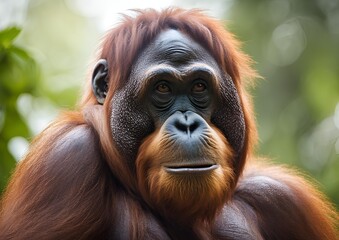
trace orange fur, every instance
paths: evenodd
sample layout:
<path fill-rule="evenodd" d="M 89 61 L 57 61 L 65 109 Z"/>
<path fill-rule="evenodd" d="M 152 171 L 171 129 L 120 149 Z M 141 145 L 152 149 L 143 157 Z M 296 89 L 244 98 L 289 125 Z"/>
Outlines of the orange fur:
<path fill-rule="evenodd" d="M 108 92 L 104 106 L 98 105 L 88 81 L 78 112 L 65 113 L 34 140 L 28 154 L 16 169 L 2 199 L 0 217 L 0 239 L 290 239 L 336 240 L 337 235 L 338 214 L 331 205 L 316 188 L 296 172 L 259 163 L 252 155 L 257 139 L 252 103 L 246 88 L 258 74 L 251 68 L 251 59 L 241 51 L 239 42 L 215 20 L 208 17 L 200 11 L 170 8 L 159 12 L 150 9 L 137 12 L 135 17 L 125 16 L 123 22 L 109 32 L 103 42 L 98 58 L 106 59 L 109 67 Z M 214 57 L 221 70 L 230 75 L 238 92 L 245 120 L 245 145 L 237 161 L 233 160 L 234 154 L 225 137 L 213 125 L 209 131 L 209 139 L 201 151 L 222 167 L 209 177 L 169 176 L 159 164 L 181 157 L 180 151 L 171 147 L 171 142 L 161 128 L 156 130 L 143 141 L 134 166 L 130 167 L 113 142 L 109 118 L 112 111 L 112 97 L 127 84 L 132 66 L 140 53 L 160 32 L 169 28 L 174 28 L 186 34 L 199 43 Z"/>
<path fill-rule="evenodd" d="M 184 161 L 181 152 L 174 148 L 167 136 L 162 129 L 148 136 L 142 145 L 141 145 L 136 163 L 138 185 L 142 196 L 148 203 L 167 217 L 174 218 L 182 223 L 193 222 L 199 220 L 207 220 L 211 221 L 214 217 L 217 211 L 221 209 L 226 199 L 230 197 L 233 180 L 233 174 L 231 160 L 233 158 L 232 151 L 223 135 L 216 129 L 211 128 L 209 132 L 207 142 L 203 149 L 197 149 L 205 154 L 206 158 L 212 160 L 221 166 L 212 174 L 194 176 L 190 175 L 184 176 L 174 176 L 167 173 L 162 166 L 167 163 Z M 167 206 L 171 206 L 170 210 Z"/>

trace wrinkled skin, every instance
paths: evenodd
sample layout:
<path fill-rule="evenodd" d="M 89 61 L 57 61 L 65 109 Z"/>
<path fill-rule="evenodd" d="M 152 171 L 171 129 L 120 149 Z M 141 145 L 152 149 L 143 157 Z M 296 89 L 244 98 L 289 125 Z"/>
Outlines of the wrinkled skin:
<path fill-rule="evenodd" d="M 130 159 L 134 160 L 141 141 L 157 127 L 161 126 L 173 113 L 190 111 L 198 115 L 208 122 L 217 126 L 224 134 L 236 153 L 240 152 L 243 147 L 245 126 L 243 114 L 241 109 L 237 92 L 231 78 L 220 70 L 216 62 L 205 49 L 185 35 L 175 30 L 167 30 L 158 36 L 156 40 L 142 52 L 132 69 L 131 75 L 125 87 L 117 92 L 112 101 L 111 126 L 114 140 L 123 153 L 128 155 Z M 161 81 L 170 85 L 172 91 L 170 98 L 170 104 L 166 105 L 167 99 L 153 94 L 156 86 Z M 195 100 L 191 92 L 193 85 L 200 82 L 207 85 L 207 89 L 203 96 L 198 96 Z M 221 92 L 220 89 L 226 89 L 226 92 Z"/>

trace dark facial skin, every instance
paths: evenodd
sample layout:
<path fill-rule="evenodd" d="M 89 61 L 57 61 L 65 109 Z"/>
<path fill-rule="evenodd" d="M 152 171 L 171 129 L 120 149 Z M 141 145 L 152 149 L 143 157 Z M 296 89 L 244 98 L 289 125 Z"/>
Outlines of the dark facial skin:
<path fill-rule="evenodd" d="M 143 52 L 134 66 L 130 79 L 136 83 L 136 89 L 142 97 L 141 101 L 146 102 L 147 107 L 153 118 L 157 127 L 160 127 L 166 119 L 176 112 L 184 113 L 188 111 L 198 114 L 207 119 L 209 118 L 213 109 L 214 103 L 213 95 L 218 93 L 216 89 L 220 78 L 219 70 L 214 60 L 202 47 L 179 32 L 174 30 L 167 30 L 158 36 L 158 38 Z"/>
<path fill-rule="evenodd" d="M 118 148 L 129 161 L 133 162 L 143 139 L 164 124 L 173 137 L 183 144 L 177 146 L 187 149 L 187 155 L 194 155 L 195 144 L 199 143 L 199 137 L 204 131 L 206 124 L 215 124 L 224 134 L 236 153 L 241 151 L 244 139 L 244 124 L 243 113 L 240 106 L 237 91 L 230 77 L 222 72 L 215 61 L 207 51 L 195 41 L 178 31 L 170 29 L 163 32 L 142 52 L 133 66 L 131 74 L 125 87 L 117 91 L 112 100 L 111 128 L 113 137 Z"/>

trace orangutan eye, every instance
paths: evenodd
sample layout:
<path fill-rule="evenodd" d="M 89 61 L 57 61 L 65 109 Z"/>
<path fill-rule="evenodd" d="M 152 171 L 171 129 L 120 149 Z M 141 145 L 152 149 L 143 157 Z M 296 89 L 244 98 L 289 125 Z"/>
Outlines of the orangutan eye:
<path fill-rule="evenodd" d="M 160 93 L 170 93 L 171 91 L 170 87 L 165 83 L 161 83 L 156 86 L 156 91 Z"/>
<path fill-rule="evenodd" d="M 205 84 L 203 83 L 197 83 L 193 85 L 192 90 L 193 93 L 199 93 L 204 92 L 207 88 Z"/>
<path fill-rule="evenodd" d="M 151 95 L 152 97 L 152 101 L 155 107 L 156 106 L 159 110 L 163 110 L 168 108 L 172 103 L 174 98 L 173 97 L 172 90 L 169 83 L 167 82 L 162 81 L 160 82 L 154 86 L 153 94 Z"/>

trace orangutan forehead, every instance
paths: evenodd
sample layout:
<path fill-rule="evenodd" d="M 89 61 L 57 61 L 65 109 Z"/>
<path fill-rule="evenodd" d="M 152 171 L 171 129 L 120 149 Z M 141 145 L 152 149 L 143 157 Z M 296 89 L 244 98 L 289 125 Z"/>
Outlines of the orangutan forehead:
<path fill-rule="evenodd" d="M 155 39 L 146 49 L 142 54 L 141 58 L 147 57 L 149 61 L 160 62 L 167 62 L 173 65 L 178 65 L 183 64 L 194 61 L 206 62 L 207 61 L 211 62 L 215 62 L 208 52 L 200 44 L 193 40 L 188 36 L 176 30 L 170 29 L 164 31 L 158 35 Z"/>
<path fill-rule="evenodd" d="M 156 55 L 156 58 L 161 58 L 165 60 L 169 60 L 175 63 L 180 63 L 190 61 L 194 59 L 198 58 L 200 49 L 201 47 L 196 45 L 196 43 L 189 39 L 181 33 L 177 31 L 173 30 L 167 30 L 158 36 L 158 37 L 152 45 L 152 49 L 153 47 L 156 53 L 161 53 Z"/>
<path fill-rule="evenodd" d="M 170 72 L 171 74 L 179 79 L 183 76 L 188 75 L 193 71 L 203 73 L 207 73 L 211 75 L 215 78 L 220 75 L 221 70 L 212 56 L 198 43 L 185 34 L 173 29 L 169 29 L 162 32 L 148 45 L 144 51 L 142 51 L 139 57 L 133 66 L 130 78 L 134 80 L 134 84 L 137 84 L 136 88 L 139 89 L 141 83 L 144 83 L 144 79 L 152 75 L 159 74 L 162 72 Z"/>

